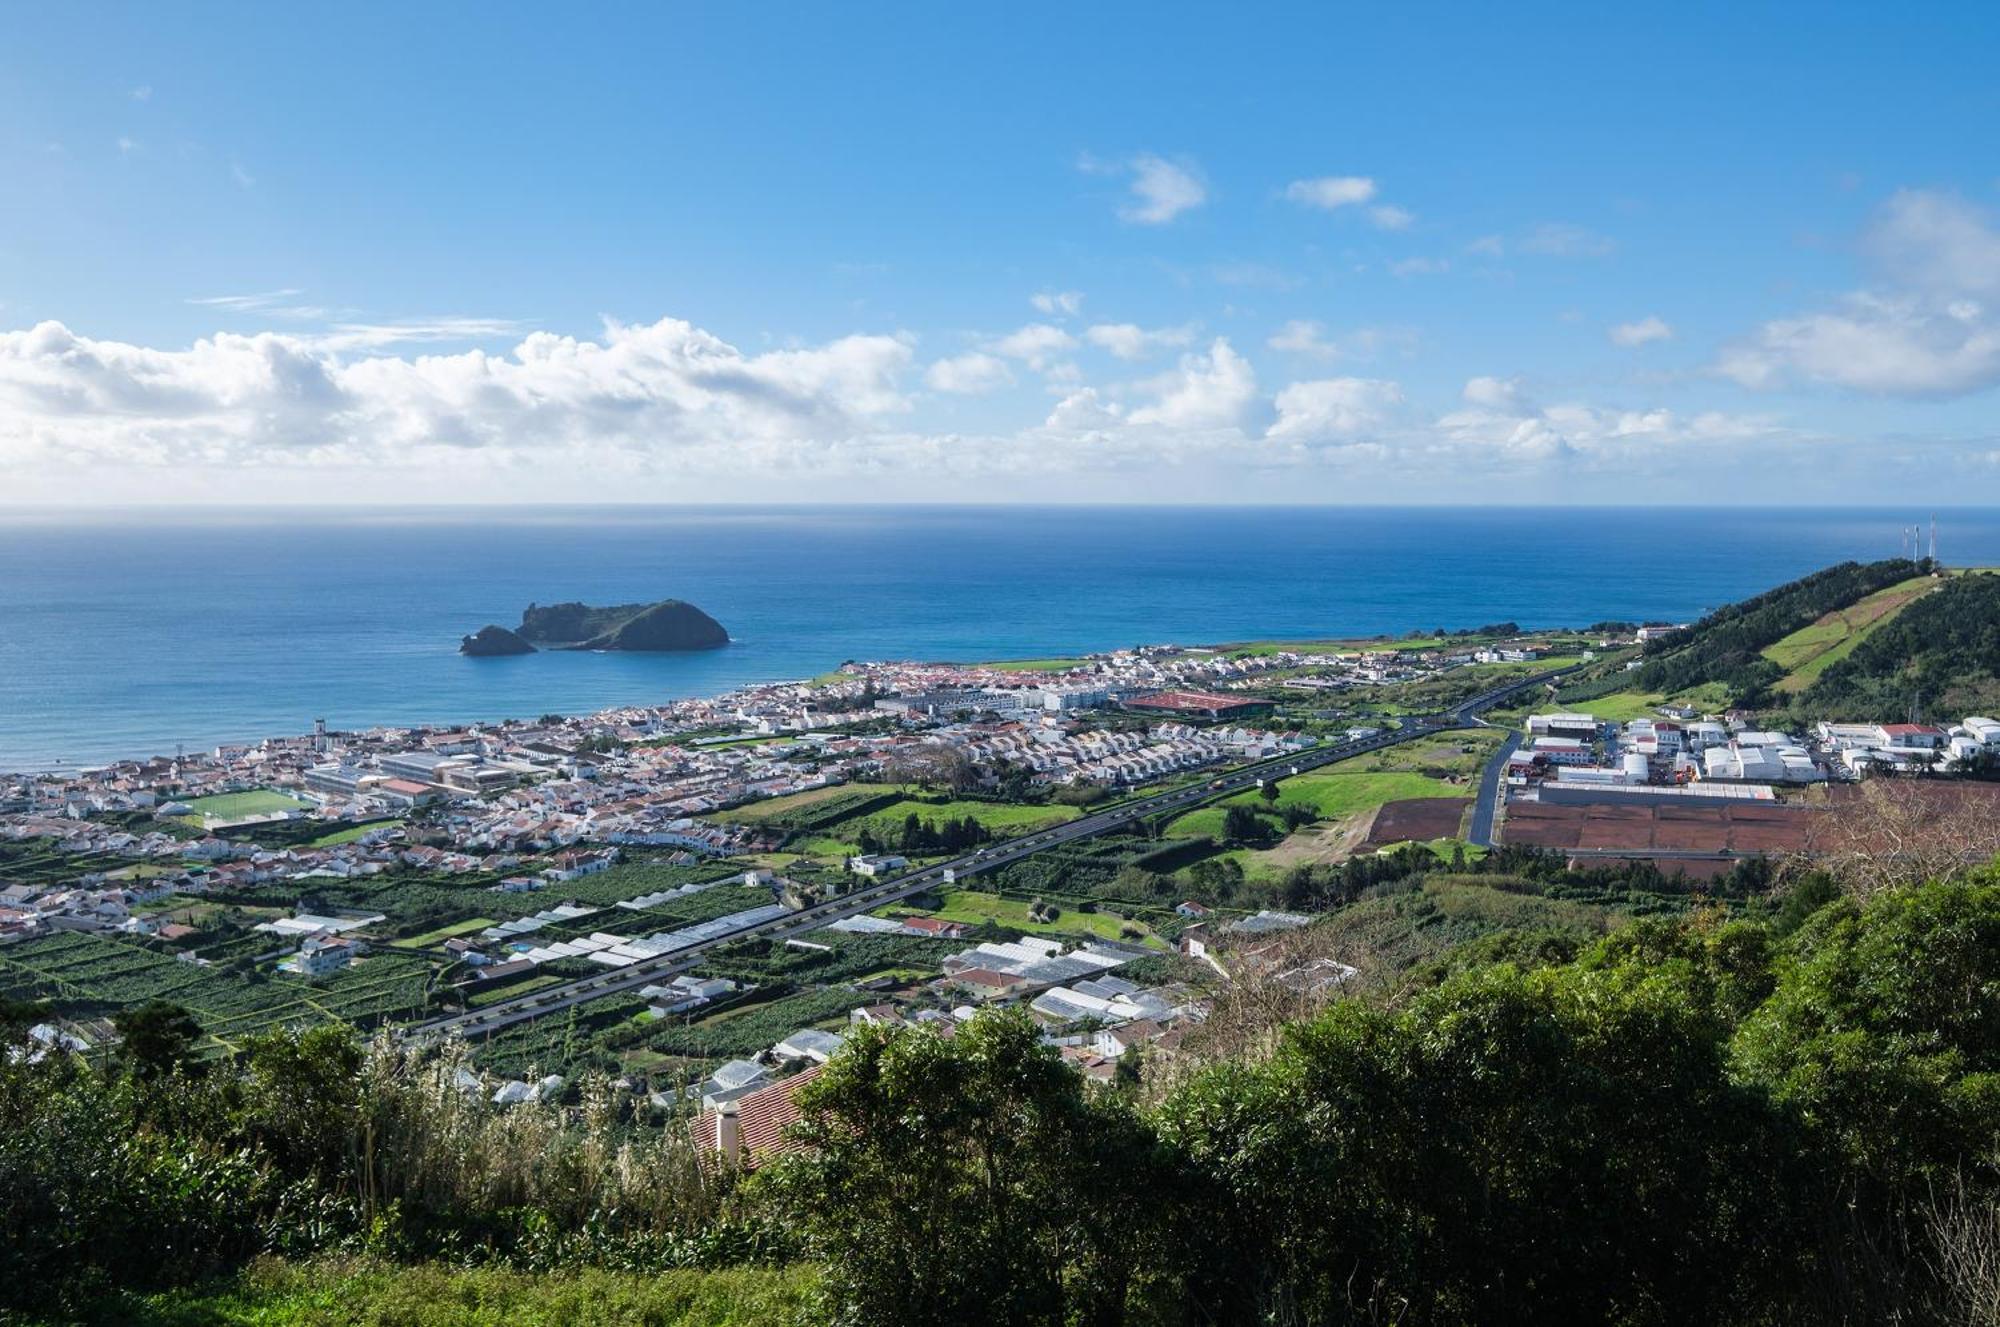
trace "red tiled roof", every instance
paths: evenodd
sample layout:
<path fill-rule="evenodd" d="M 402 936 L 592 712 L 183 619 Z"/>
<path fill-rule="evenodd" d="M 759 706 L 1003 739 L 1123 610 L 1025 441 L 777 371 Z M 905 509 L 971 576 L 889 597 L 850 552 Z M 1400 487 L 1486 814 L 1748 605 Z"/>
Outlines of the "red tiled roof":
<path fill-rule="evenodd" d="M 747 1094 L 732 1104 L 739 1131 L 739 1151 L 735 1162 L 746 1170 L 754 1169 L 763 1162 L 792 1150 L 784 1132 L 802 1117 L 795 1096 L 821 1073 L 824 1066 L 816 1065 L 803 1072 Z M 698 1156 L 704 1165 L 724 1158 L 717 1157 L 719 1112 L 705 1110 L 692 1125 Z"/>

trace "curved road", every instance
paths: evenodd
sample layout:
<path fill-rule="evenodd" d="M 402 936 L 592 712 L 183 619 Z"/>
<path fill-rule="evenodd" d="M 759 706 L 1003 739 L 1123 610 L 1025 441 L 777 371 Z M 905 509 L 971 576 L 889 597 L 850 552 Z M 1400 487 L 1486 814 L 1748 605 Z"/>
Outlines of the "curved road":
<path fill-rule="evenodd" d="M 1437 732 L 1480 724 L 1477 714 L 1505 698 L 1573 670 L 1568 667 L 1523 678 L 1478 694 L 1443 713 L 1407 717 L 1403 727 L 1366 738 L 1256 762 L 1190 785 L 1135 800 L 862 888 L 784 917 L 749 926 L 648 959 L 475 1010 L 404 1026 L 403 1036 L 428 1039 L 452 1033 L 480 1038 L 505 1028 L 668 979 L 687 971 L 718 946 L 753 937 L 789 938 L 921 892 L 1017 861 L 1052 846 L 1100 835 L 1163 812 L 1176 812 L 1251 788 L 1271 778 L 1297 774 Z"/>

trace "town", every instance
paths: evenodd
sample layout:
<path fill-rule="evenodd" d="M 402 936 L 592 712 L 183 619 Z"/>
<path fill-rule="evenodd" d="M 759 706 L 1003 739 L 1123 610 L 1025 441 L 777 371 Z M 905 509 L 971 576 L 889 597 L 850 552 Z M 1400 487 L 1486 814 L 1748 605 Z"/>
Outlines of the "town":
<path fill-rule="evenodd" d="M 1473 863 L 1492 853 L 1538 853 L 1574 872 L 1648 868 L 1682 892 L 1809 849 L 1815 826 L 1863 779 L 1950 776 L 2000 761 L 2000 722 L 1819 724 L 1803 732 L 1770 731 L 1751 710 L 1704 713 L 1679 702 L 1541 707 L 1575 676 L 1621 677 L 1685 623 L 1526 633 L 1507 623 L 1452 637 L 1153 648 L 1024 663 L 851 662 L 822 678 L 583 716 L 423 729 L 332 730 L 0 782 L 0 986 L 58 1011 L 33 1032 L 44 1045 L 96 1049 L 116 1040 L 119 1010 L 161 998 L 189 1007 L 218 1053 L 269 1027 L 329 1016 L 418 1036 L 435 1027 L 472 1040 L 468 1086 L 502 1106 L 561 1094 L 574 1071 L 602 1068 L 661 1111 L 687 1113 L 704 1145 L 738 1165 L 777 1145 L 792 1097 L 856 1025 L 955 1024 L 992 1005 L 1022 1004 L 1084 1076 L 1103 1082 L 1141 1062 L 1161 1073 L 1231 986 L 1260 981 L 1313 1000 L 1365 975 L 1366 961 L 1305 946 L 1331 880 L 1368 859 Z M 1256 772 L 1236 793 L 1218 774 Z M 1066 824 L 1104 829 L 1058 842 Z"/>

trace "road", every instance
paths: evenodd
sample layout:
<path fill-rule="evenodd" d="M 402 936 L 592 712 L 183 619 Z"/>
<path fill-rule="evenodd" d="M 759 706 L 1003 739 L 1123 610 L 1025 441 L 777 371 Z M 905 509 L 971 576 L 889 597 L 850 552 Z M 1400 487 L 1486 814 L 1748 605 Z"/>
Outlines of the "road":
<path fill-rule="evenodd" d="M 1509 757 L 1520 747 L 1521 735 L 1511 731 L 1484 769 L 1477 794 L 1467 838 L 1468 842 L 1476 846 L 1490 848 L 1494 846 L 1494 836 L 1503 779 Z"/>
<path fill-rule="evenodd" d="M 1478 714 L 1505 698 L 1571 671 L 1566 668 L 1526 677 L 1476 695 L 1445 712 L 1405 717 L 1404 726 L 1362 739 L 1256 762 L 1180 788 L 1136 799 L 1046 829 L 993 844 L 947 862 L 938 863 L 773 920 L 751 926 L 659 956 L 471 1011 L 404 1026 L 404 1037 L 425 1040 L 451 1034 L 480 1038 L 511 1026 L 666 980 L 691 970 L 714 948 L 755 936 L 783 940 L 1016 861 L 1055 846 L 1104 834 L 1155 815 L 1180 811 L 1254 787 L 1269 779 L 1297 774 L 1442 731 L 1479 725 Z"/>

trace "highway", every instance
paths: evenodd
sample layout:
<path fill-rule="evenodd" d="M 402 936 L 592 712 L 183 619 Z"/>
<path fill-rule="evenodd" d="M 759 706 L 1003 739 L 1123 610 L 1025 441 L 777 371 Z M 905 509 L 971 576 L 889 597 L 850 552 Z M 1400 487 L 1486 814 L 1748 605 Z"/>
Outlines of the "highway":
<path fill-rule="evenodd" d="M 454 1033 L 471 1039 L 665 980 L 692 970 L 713 948 L 756 936 L 784 940 L 925 891 L 1003 866 L 1055 846 L 1104 834 L 1161 813 L 1177 812 L 1257 786 L 1266 780 L 1298 774 L 1441 731 L 1479 725 L 1478 714 L 1506 698 L 1572 671 L 1566 668 L 1522 678 L 1483 692 L 1442 713 L 1405 717 L 1404 726 L 1365 738 L 1255 762 L 1170 791 L 1132 800 L 1049 828 L 993 844 L 951 860 L 931 865 L 790 914 L 647 959 L 474 1010 L 403 1026 L 405 1038 L 428 1040 Z"/>

